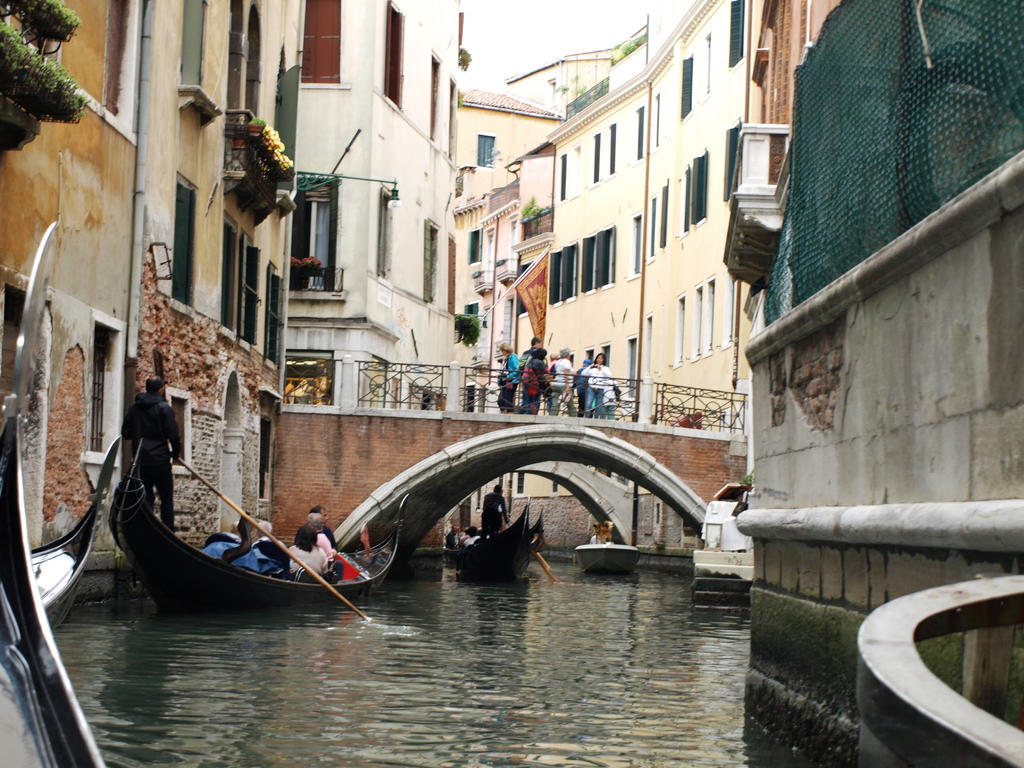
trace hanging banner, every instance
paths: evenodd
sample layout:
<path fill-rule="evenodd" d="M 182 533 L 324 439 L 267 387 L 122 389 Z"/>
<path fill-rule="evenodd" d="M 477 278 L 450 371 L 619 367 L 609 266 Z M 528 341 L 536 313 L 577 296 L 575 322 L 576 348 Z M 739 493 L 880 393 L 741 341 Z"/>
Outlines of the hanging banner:
<path fill-rule="evenodd" d="M 543 339 L 545 330 L 548 289 L 547 283 L 548 275 L 549 250 L 546 250 L 542 256 L 538 258 L 517 282 L 516 291 L 528 314 L 534 335 Z"/>

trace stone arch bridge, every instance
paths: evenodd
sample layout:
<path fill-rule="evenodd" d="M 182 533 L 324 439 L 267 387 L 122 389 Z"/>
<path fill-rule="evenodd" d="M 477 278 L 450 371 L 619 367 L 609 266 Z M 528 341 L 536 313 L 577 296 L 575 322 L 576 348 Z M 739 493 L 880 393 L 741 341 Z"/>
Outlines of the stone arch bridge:
<path fill-rule="evenodd" d="M 284 405 L 278 422 L 273 503 L 275 523 L 281 531 L 289 532 L 305 521 L 305 514 L 314 504 L 324 504 L 341 542 L 353 539 L 364 524 L 394 520 L 401 499 L 409 493 L 401 537 L 401 548 L 410 552 L 436 523 L 464 498 L 499 475 L 544 462 L 555 462 L 527 470 L 556 477 L 576 494 L 581 484 L 570 470 L 582 464 L 617 473 L 654 493 L 692 525 L 700 526 L 706 501 L 726 482 L 739 479 L 746 471 L 746 445 L 744 435 L 636 423 L 555 417 L 428 411 L 332 408 Z"/>

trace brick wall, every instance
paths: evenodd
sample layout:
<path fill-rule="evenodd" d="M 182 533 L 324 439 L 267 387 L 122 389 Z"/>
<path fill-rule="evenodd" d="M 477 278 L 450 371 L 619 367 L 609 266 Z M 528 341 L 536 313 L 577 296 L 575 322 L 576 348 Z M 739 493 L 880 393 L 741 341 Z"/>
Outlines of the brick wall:
<path fill-rule="evenodd" d="M 85 360 L 81 347 L 77 345 L 66 351 L 60 370 L 61 377 L 48 418 L 46 453 L 46 470 L 44 476 L 43 512 L 45 522 L 52 523 L 59 511 L 67 510 L 76 518 L 81 518 L 90 507 L 89 497 L 93 489 L 81 461 L 83 446 L 83 435 L 87 434 L 86 423 Z"/>

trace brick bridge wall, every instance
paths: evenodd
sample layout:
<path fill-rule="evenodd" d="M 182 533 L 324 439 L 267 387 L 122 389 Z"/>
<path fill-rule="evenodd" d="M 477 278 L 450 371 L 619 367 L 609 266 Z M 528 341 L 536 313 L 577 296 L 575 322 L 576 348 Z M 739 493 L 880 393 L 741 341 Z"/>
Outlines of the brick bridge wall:
<path fill-rule="evenodd" d="M 275 528 L 287 536 L 305 521 L 306 512 L 315 504 L 324 504 L 334 527 L 377 488 L 407 468 L 455 443 L 499 429 L 536 423 L 533 418 L 517 416 L 484 417 L 478 414 L 423 413 L 402 411 L 389 415 L 332 412 L 300 406 L 285 406 L 280 416 L 277 434 L 273 502 Z M 717 433 L 697 436 L 691 431 L 587 420 L 586 427 L 601 429 L 644 450 L 684 481 L 698 495 L 707 501 L 724 483 L 737 480 L 746 473 L 745 442 L 725 439 Z M 492 478 L 481 478 L 482 485 Z"/>

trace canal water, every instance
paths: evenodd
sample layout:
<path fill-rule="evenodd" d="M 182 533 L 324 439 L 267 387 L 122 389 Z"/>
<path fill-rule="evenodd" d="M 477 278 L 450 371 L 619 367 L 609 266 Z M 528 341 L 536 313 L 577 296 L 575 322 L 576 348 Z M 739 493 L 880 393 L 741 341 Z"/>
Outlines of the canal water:
<path fill-rule="evenodd" d="M 760 766 L 764 768 L 803 768 L 810 764 L 762 735 L 744 716 L 743 690 L 749 640 L 747 615 L 691 607 L 687 576 L 644 571 L 628 576 L 588 576 L 556 562 L 557 585 L 538 572 L 526 584 L 484 585 L 456 582 L 450 571 L 435 571 L 414 581 L 388 581 L 363 608 L 373 621 L 367 623 L 342 610 L 326 608 L 235 613 L 175 615 L 158 612 L 149 604 L 78 606 L 54 634 L 78 696 L 108 766 L 343 766 L 347 768 L 452 768 L 514 766 L 649 768 L 675 766 Z"/>

